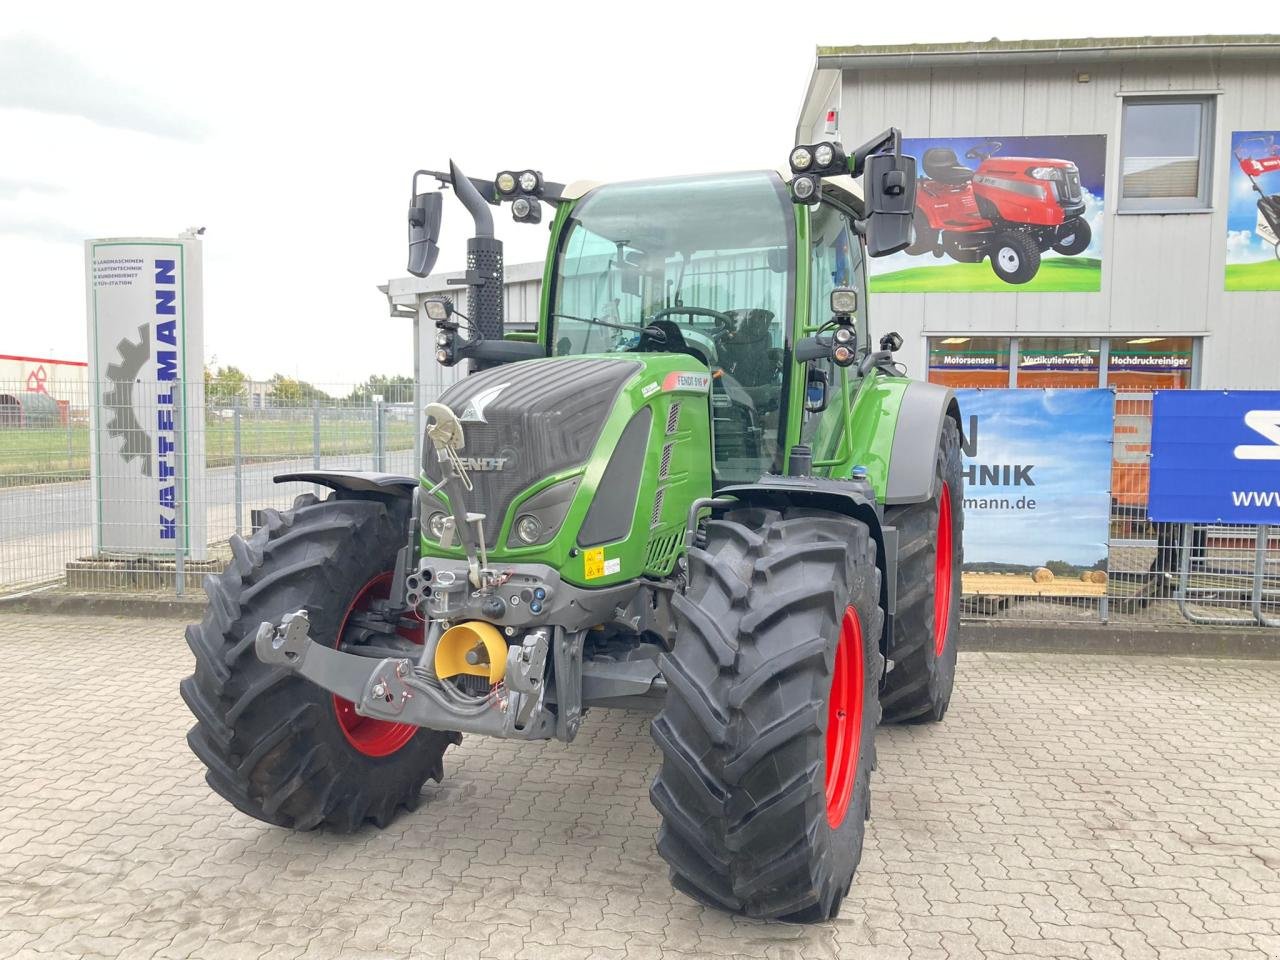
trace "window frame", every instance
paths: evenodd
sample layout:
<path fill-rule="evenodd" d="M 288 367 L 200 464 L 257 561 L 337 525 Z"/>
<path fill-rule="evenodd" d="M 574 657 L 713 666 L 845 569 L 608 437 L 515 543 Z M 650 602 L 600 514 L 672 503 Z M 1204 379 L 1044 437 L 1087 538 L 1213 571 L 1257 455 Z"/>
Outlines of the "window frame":
<path fill-rule="evenodd" d="M 1121 93 L 1119 149 L 1117 155 L 1116 168 L 1117 197 L 1115 213 L 1119 215 L 1150 214 L 1191 214 L 1212 212 L 1218 113 L 1217 107 L 1218 93 L 1184 93 L 1136 94 Z M 1194 197 L 1126 197 L 1124 193 L 1124 168 L 1126 149 L 1128 109 L 1132 106 L 1194 104 L 1201 107 L 1201 120 L 1197 192 Z"/>

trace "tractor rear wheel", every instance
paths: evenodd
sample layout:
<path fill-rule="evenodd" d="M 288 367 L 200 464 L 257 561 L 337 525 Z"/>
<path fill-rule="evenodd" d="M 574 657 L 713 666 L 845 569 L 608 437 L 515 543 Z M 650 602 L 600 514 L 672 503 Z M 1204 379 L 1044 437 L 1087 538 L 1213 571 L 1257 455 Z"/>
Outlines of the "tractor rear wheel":
<path fill-rule="evenodd" d="M 1017 230 L 1010 230 L 998 235 L 989 248 L 989 253 L 992 269 L 1002 281 L 1012 284 L 1021 284 L 1029 282 L 1038 272 L 1041 260 L 1039 247 L 1035 240 L 1023 231 Z"/>
<path fill-rule="evenodd" d="M 309 613 L 313 641 L 346 648 L 363 643 L 411 652 L 422 631 L 411 622 L 391 622 L 385 602 L 397 553 L 408 532 L 407 509 L 371 500 L 325 500 L 306 494 L 287 512 L 266 511 L 266 523 L 246 541 L 238 537 L 231 540 L 233 559 L 224 574 L 206 579 L 209 604 L 203 621 L 187 628 L 186 639 L 196 659 L 195 673 L 181 682 L 181 694 L 197 720 L 187 736 L 191 749 L 207 767 L 206 778 L 212 789 L 246 814 L 269 823 L 303 830 L 322 825 L 351 832 L 368 820 L 385 827 L 402 807 L 414 808 L 426 778 L 442 779 L 444 751 L 461 735 L 360 717 L 349 703 L 283 668 L 265 665 L 255 656 L 253 639 L 259 624 L 304 607 Z"/>
<path fill-rule="evenodd" d="M 888 655 L 894 665 L 885 678 L 881 702 L 885 722 L 938 722 L 945 716 L 953 689 L 958 641 L 963 551 L 963 480 L 959 430 L 953 418 L 946 416 L 935 461 L 933 496 L 925 502 L 886 508 L 884 523 L 899 530 L 899 554 L 892 647 Z"/>
<path fill-rule="evenodd" d="M 846 894 L 861 855 L 879 710 L 877 693 L 884 662 L 878 648 L 883 622 L 875 544 L 865 524 L 845 516 L 819 511 L 745 509 L 708 523 L 706 546 L 688 551 L 690 588 L 672 600 L 678 633 L 674 649 L 659 660 L 668 689 L 664 707 L 650 727 L 664 759 L 649 793 L 662 818 L 657 847 L 670 867 L 674 885 L 703 903 L 757 917 L 813 921 L 835 916 Z"/>

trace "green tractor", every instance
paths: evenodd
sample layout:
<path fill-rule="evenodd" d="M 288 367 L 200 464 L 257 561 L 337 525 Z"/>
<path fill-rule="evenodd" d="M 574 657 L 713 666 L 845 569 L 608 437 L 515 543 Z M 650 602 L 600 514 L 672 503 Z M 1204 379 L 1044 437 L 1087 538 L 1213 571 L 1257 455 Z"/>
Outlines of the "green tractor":
<path fill-rule="evenodd" d="M 656 844 L 677 887 L 706 904 L 756 917 L 819 920 L 836 915 L 860 860 L 878 722 L 938 722 L 948 708 L 956 660 L 962 545 L 961 415 L 950 391 L 906 378 L 892 357 L 902 338 L 869 335 L 865 261 L 910 244 L 916 166 L 893 129 L 847 155 L 837 142 L 798 146 L 790 155 L 790 175 L 758 172 L 601 185 L 549 183 L 534 169 L 471 180 L 458 169 L 415 173 L 409 220 L 410 272 L 425 277 L 436 260 L 443 190 L 451 187 L 473 218 L 463 312 L 448 299 L 428 302 L 441 365 L 468 364 L 469 373 L 428 406 L 420 477 L 320 470 L 277 477 L 330 487 L 326 500 L 306 493 L 246 539 L 232 539 L 229 569 L 208 581 L 208 613 L 186 633 L 197 664 L 180 689 L 197 720 L 188 737 L 213 789 L 250 817 L 294 829 L 385 826 L 401 807 L 414 808 L 426 779 L 441 780 L 445 752 L 465 734 L 572 742 L 591 707 L 649 710 L 661 762 L 649 793 L 662 821 Z M 537 334 L 503 333 L 503 256 L 489 208 L 507 203 L 520 223 L 553 210 Z M 438 179 L 441 190 L 418 191 L 422 179 Z"/>

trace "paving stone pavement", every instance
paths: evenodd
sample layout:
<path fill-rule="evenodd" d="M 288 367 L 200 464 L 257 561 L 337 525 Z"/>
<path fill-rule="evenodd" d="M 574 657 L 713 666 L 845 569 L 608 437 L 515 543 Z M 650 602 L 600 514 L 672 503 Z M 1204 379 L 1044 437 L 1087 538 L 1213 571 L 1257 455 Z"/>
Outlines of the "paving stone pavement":
<path fill-rule="evenodd" d="M 424 805 L 383 831 L 292 833 L 251 820 L 211 794 L 183 738 L 191 721 L 176 686 L 192 665 L 178 623 L 0 614 L 0 958 L 481 958 L 921 958 L 1061 957 L 1076 960 L 1238 960 L 1280 957 L 1280 663 L 962 653 L 952 710 L 945 725 L 882 729 L 871 822 L 861 869 L 838 921 L 805 927 L 747 921 L 699 907 L 673 890 L 652 845 L 657 823 L 645 792 L 657 761 L 644 718 L 616 711 L 594 713 L 575 745 L 524 744 L 469 738 L 446 758 L 447 782 L 427 785 Z"/>

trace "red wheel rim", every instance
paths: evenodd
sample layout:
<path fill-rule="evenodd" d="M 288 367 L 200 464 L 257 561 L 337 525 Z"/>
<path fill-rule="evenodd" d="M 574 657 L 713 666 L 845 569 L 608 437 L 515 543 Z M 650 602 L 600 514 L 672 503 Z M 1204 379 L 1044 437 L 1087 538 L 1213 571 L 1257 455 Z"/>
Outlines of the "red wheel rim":
<path fill-rule="evenodd" d="M 860 752 L 860 741 L 863 715 L 864 671 L 861 629 L 855 610 L 848 606 L 842 620 L 833 673 L 826 736 L 826 758 L 825 791 L 828 823 L 834 830 L 845 820 L 853 795 Z"/>
<path fill-rule="evenodd" d="M 357 752 L 370 757 L 384 757 L 392 754 L 407 744 L 420 729 L 414 725 L 376 719 L 358 714 L 353 703 L 334 694 L 333 702 L 338 724 L 346 739 Z M 339 644 L 352 613 L 367 608 L 372 600 L 389 597 L 392 573 L 387 571 L 371 579 L 357 594 L 345 613 L 337 635 Z M 420 644 L 424 641 L 420 628 L 413 631 L 402 631 L 402 635 Z"/>
<path fill-rule="evenodd" d="M 948 633 L 953 583 L 953 560 L 952 515 L 948 484 L 944 482 L 942 486 L 936 542 L 935 621 L 935 655 L 940 657 L 944 650 Z"/>

